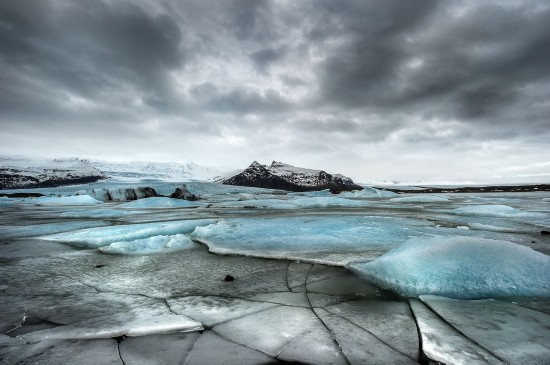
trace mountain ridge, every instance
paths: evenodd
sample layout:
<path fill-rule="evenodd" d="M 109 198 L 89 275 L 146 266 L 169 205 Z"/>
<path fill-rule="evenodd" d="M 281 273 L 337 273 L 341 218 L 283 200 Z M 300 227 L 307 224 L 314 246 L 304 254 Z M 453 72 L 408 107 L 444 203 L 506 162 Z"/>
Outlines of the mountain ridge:
<path fill-rule="evenodd" d="M 330 174 L 323 170 L 317 170 L 298 167 L 281 162 L 273 161 L 270 166 L 263 165 L 254 160 L 250 166 L 240 173 L 228 178 L 221 180 L 223 184 L 287 190 L 296 192 L 321 190 L 328 189 L 336 193 L 343 191 L 360 190 L 364 188 L 354 183 L 353 180 L 340 174 Z"/>

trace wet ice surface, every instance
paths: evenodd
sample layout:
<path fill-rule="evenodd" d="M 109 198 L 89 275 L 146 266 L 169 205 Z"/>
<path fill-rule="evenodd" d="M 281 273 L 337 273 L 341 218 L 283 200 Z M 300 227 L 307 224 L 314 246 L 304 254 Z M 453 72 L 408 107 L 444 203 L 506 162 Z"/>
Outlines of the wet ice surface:
<path fill-rule="evenodd" d="M 116 363 L 257 364 L 284 362 L 317 364 L 426 363 L 430 359 L 446 363 L 483 363 L 540 364 L 550 359 L 550 302 L 547 291 L 550 237 L 540 234 L 550 217 L 548 194 L 447 194 L 444 200 L 424 195 L 418 199 L 392 200 L 395 195 L 370 191 L 338 197 L 326 192 L 281 195 L 277 192 L 195 183 L 189 190 L 203 195 L 200 207 L 165 199 L 122 203 L 39 206 L 20 201 L 0 202 L 0 364 Z M 409 272 L 398 284 L 424 288 L 420 293 L 390 292 L 346 269 L 364 266 L 385 267 L 384 277 L 395 280 L 402 269 Z M 447 296 L 460 297 L 469 290 L 497 300 L 459 300 L 418 294 L 440 294 L 443 286 Z M 412 239 L 421 243 L 402 261 L 396 260 Z M 485 292 L 468 284 L 481 284 L 494 291 Z M 521 292 L 508 290 L 514 284 Z M 445 266 L 440 260 L 451 257 Z M 234 281 L 223 280 L 229 274 Z"/>

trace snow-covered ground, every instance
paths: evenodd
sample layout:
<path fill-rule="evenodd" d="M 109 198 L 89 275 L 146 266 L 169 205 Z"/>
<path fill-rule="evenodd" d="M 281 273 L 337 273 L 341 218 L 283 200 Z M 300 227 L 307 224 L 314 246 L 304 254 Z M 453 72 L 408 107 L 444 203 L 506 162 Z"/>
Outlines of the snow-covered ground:
<path fill-rule="evenodd" d="M 128 202 L 103 202 L 85 194 L 92 189 L 119 189 L 148 186 L 167 196 L 183 183 L 157 181 L 145 186 L 127 182 L 104 182 L 86 186 L 25 190 L 47 195 L 39 198 L 0 198 L 0 363 L 7 363 L 107 363 L 220 363 L 273 363 L 280 360 L 316 364 L 417 363 L 426 358 L 445 363 L 491 363 L 536 364 L 548 362 L 550 350 L 550 236 L 542 233 L 550 228 L 550 192 L 465 194 L 397 194 L 374 189 L 333 195 L 329 191 L 293 193 L 199 182 L 186 182 L 184 187 L 201 198 L 194 202 L 157 196 Z"/>

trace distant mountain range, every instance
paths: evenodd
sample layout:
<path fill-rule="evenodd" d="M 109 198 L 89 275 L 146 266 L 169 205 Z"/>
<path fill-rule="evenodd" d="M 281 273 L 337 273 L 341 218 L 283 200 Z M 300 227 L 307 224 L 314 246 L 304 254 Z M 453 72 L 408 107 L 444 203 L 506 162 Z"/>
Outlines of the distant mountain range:
<path fill-rule="evenodd" d="M 25 158 L 0 157 L 0 189 L 37 188 L 90 183 L 102 180 L 109 180 L 133 182 L 143 182 L 143 180 L 156 180 L 180 182 L 187 181 L 217 181 L 227 185 L 235 185 L 279 189 L 291 191 L 305 191 L 329 189 L 336 192 L 363 189 L 349 178 L 338 174 L 330 174 L 325 171 L 301 168 L 275 161 L 269 166 L 264 166 L 255 161 L 245 171 L 211 167 L 196 164 L 192 162 L 183 163 L 145 162 L 140 161 L 125 163 L 109 162 L 76 158 L 67 158 L 48 160 L 41 160 Z"/>
<path fill-rule="evenodd" d="M 356 184 L 349 178 L 339 174 L 330 174 L 321 170 L 316 170 L 297 167 L 279 162 L 273 161 L 270 166 L 258 164 L 255 160 L 247 169 L 231 177 L 222 180 L 223 184 L 287 190 L 296 192 L 329 189 L 334 192 L 357 190 L 363 189 L 363 187 Z"/>
<path fill-rule="evenodd" d="M 75 158 L 67 158 L 48 160 L 41 160 L 24 158 L 0 157 L 0 189 L 34 188 L 91 183 L 101 180 L 134 181 L 146 180 L 150 179 L 168 181 L 199 181 L 221 179 L 235 173 L 235 170 L 211 167 L 199 165 L 192 162 L 182 163 L 140 162 L 119 163 Z"/>

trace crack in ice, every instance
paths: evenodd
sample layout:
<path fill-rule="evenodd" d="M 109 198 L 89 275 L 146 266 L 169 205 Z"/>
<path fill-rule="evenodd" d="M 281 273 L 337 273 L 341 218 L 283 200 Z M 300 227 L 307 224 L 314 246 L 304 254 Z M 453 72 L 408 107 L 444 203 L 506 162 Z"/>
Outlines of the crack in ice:
<path fill-rule="evenodd" d="M 351 364 L 344 351 L 337 339 L 335 334 L 325 323 L 319 316 L 315 311 L 311 303 L 307 287 L 308 285 L 308 279 L 311 271 L 314 266 L 315 265 L 311 265 L 311 266 L 307 272 L 305 278 L 305 287 L 304 285 L 306 297 L 308 301 L 310 307 L 310 311 L 315 315 L 320 322 L 332 336 L 332 339 L 342 354 L 345 360 L 348 365 L 352 365 Z"/>

